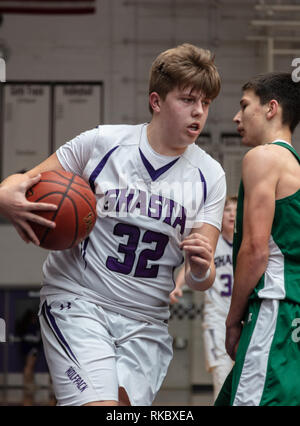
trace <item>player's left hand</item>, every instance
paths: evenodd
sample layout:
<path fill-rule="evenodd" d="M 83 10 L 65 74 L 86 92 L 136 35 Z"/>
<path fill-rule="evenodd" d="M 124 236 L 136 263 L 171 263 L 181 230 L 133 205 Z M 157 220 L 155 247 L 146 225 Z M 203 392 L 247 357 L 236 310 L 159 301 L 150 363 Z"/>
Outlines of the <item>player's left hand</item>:
<path fill-rule="evenodd" d="M 169 296 L 170 300 L 170 304 L 172 305 L 179 302 L 179 297 L 180 299 L 183 295 L 182 289 L 176 287 L 170 294 Z"/>
<path fill-rule="evenodd" d="M 213 255 L 213 251 L 208 238 L 198 233 L 193 233 L 188 236 L 181 242 L 180 246 L 186 253 L 190 266 L 192 272 L 195 276 L 200 277 L 204 276 L 209 268 L 211 264 Z"/>

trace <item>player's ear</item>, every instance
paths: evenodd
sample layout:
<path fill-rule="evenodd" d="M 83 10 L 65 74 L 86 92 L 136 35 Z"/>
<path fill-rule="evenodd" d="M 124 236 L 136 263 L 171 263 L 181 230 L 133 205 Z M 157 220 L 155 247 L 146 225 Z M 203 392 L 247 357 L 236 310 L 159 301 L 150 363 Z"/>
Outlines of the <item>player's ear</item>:
<path fill-rule="evenodd" d="M 152 108 L 153 112 L 158 112 L 160 111 L 161 99 L 158 93 L 156 92 L 151 92 L 149 96 L 149 102 Z"/>
<path fill-rule="evenodd" d="M 278 101 L 274 99 L 273 99 L 269 101 L 267 107 L 267 118 L 270 119 L 274 117 L 277 114 L 279 106 Z"/>

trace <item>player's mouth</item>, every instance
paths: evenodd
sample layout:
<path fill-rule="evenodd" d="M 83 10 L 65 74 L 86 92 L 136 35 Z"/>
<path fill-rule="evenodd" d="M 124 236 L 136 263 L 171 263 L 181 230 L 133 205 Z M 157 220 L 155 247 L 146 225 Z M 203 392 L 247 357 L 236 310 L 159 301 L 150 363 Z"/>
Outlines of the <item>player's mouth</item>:
<path fill-rule="evenodd" d="M 245 132 L 244 133 L 244 129 L 240 127 L 238 127 L 237 130 L 241 137 L 243 137 Z"/>
<path fill-rule="evenodd" d="M 197 137 L 200 133 L 201 130 L 200 125 L 200 124 L 196 122 L 194 123 L 193 123 L 187 127 L 188 131 L 188 132 L 191 136 L 195 136 Z"/>

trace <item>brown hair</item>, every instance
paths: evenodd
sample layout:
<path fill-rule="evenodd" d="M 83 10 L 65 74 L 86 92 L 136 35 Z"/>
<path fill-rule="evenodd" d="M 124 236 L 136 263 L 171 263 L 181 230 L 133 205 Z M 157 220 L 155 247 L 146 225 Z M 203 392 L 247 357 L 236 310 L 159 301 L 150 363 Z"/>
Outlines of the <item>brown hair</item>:
<path fill-rule="evenodd" d="M 230 203 L 237 203 L 238 201 L 238 197 L 234 195 L 232 196 L 227 196 L 225 202 L 225 207 Z"/>
<path fill-rule="evenodd" d="M 212 100 L 218 96 L 221 86 L 220 77 L 214 62 L 214 57 L 209 50 L 202 49 L 190 44 L 186 43 L 162 52 L 154 61 L 150 71 L 149 90 L 149 94 L 156 91 L 164 101 L 166 95 L 176 87 L 185 88 L 190 87 L 194 90 L 202 92 L 207 98 Z M 151 114 L 153 110 L 149 104 Z"/>
<path fill-rule="evenodd" d="M 270 72 L 272 73 L 263 74 L 256 76 L 243 85 L 242 91 L 251 90 L 259 97 L 261 105 L 264 105 L 273 99 L 275 99 L 282 107 L 282 125 L 288 125 L 292 134 L 298 124 L 300 119 L 300 83 L 294 82 L 290 73 L 278 72 Z"/>

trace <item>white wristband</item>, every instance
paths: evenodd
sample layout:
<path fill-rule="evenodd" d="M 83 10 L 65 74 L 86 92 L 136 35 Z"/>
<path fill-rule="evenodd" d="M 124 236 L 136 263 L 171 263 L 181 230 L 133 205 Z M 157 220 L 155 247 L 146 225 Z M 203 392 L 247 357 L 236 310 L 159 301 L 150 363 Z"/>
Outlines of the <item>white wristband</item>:
<path fill-rule="evenodd" d="M 209 268 L 206 272 L 206 274 L 202 277 L 197 277 L 193 274 L 191 270 L 190 271 L 190 275 L 192 279 L 196 282 L 202 282 L 206 280 L 209 276 L 211 272 L 211 268 Z"/>

